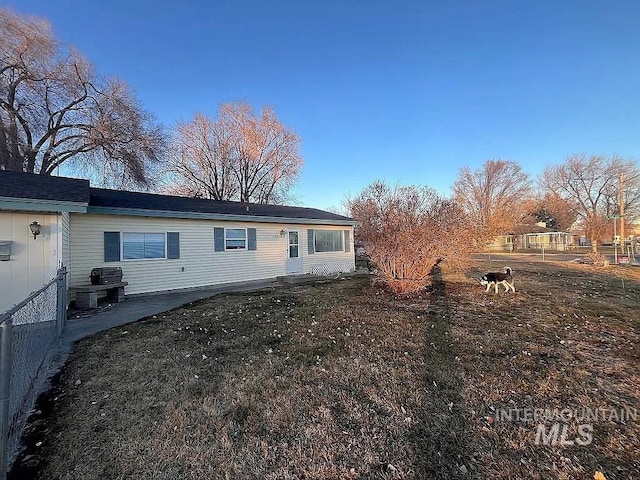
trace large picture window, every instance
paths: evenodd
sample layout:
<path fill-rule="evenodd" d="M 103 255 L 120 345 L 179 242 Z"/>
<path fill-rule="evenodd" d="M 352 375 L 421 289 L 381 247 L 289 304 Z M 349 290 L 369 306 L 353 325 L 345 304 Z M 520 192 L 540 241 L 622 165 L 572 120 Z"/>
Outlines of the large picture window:
<path fill-rule="evenodd" d="M 104 262 L 118 262 L 122 260 L 149 259 L 180 259 L 180 232 L 154 233 L 126 233 L 104 231 Z"/>
<path fill-rule="evenodd" d="M 247 230 L 243 228 L 225 228 L 225 250 L 245 250 L 247 247 Z"/>
<path fill-rule="evenodd" d="M 338 230 L 314 230 L 315 238 L 315 252 L 336 252 L 343 251 L 342 235 L 342 231 Z"/>
<path fill-rule="evenodd" d="M 124 260 L 139 259 L 151 259 L 166 258 L 166 239 L 164 233 L 130 233 L 124 232 L 122 235 L 122 257 Z"/>

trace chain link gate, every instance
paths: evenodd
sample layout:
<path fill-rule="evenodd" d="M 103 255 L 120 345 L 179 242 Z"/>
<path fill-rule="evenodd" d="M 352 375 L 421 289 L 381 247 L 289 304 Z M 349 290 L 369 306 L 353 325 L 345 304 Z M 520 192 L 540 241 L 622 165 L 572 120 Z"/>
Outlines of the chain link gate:
<path fill-rule="evenodd" d="M 66 268 L 61 268 L 56 277 L 26 299 L 0 315 L 0 480 L 4 480 L 8 469 L 18 449 L 21 433 L 38 394 L 38 386 L 48 369 L 52 346 L 57 348 L 59 339 L 65 327 L 67 304 Z"/>

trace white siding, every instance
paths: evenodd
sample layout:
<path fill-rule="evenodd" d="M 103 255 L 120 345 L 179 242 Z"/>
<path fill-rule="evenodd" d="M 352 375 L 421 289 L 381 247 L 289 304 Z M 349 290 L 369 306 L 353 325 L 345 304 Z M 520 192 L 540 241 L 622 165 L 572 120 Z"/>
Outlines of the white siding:
<path fill-rule="evenodd" d="M 280 236 L 280 230 L 297 229 L 302 234 L 300 243 L 304 273 L 310 273 L 316 263 L 337 262 L 350 268 L 344 268 L 351 271 L 355 266 L 352 244 L 349 252 L 339 252 L 308 255 L 307 242 L 307 228 L 343 230 L 352 228 L 341 226 L 320 226 L 243 222 L 225 222 L 209 220 L 195 220 L 131 216 L 71 214 L 71 264 L 70 286 L 88 284 L 91 268 L 105 266 L 121 266 L 123 271 L 123 280 L 129 283 L 126 289 L 126 294 L 136 294 L 184 288 L 199 287 L 224 283 L 265 279 L 286 275 L 286 263 L 287 249 L 286 236 Z M 180 232 L 180 259 L 153 259 L 104 262 L 104 231 L 148 233 L 159 232 Z M 236 251 L 214 252 L 214 227 L 232 227 L 257 228 L 257 251 Z"/>
<path fill-rule="evenodd" d="M 17 303 L 25 299 L 30 293 L 39 289 L 56 275 L 58 260 L 58 250 L 59 234 L 58 215 L 53 214 L 0 212 L 0 240 L 8 240 L 12 241 L 11 250 L 11 256 L 9 261 L 0 261 L 0 312 L 6 310 Z M 41 226 L 41 234 L 34 240 L 28 225 L 36 220 Z"/>
<path fill-rule="evenodd" d="M 61 265 L 70 268 L 70 214 L 67 212 L 62 212 L 61 217 L 61 229 L 60 242 L 61 256 L 60 254 Z"/>

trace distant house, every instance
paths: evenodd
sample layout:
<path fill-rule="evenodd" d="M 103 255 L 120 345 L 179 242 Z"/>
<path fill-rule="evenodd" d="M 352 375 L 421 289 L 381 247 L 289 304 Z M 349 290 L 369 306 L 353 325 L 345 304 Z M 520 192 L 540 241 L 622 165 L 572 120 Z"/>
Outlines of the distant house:
<path fill-rule="evenodd" d="M 489 247 L 491 251 L 506 252 L 510 252 L 514 250 L 514 234 L 507 234 L 505 235 L 499 235 L 495 237 Z"/>
<path fill-rule="evenodd" d="M 492 251 L 505 251 L 509 252 L 518 249 L 528 250 L 537 249 L 542 249 L 562 251 L 568 250 L 574 248 L 574 234 L 567 232 L 562 232 L 547 228 L 542 224 L 530 225 L 516 225 L 513 232 L 509 234 L 496 236 L 493 241 L 490 247 Z"/>
<path fill-rule="evenodd" d="M 0 171 L 0 283 L 4 286 L 0 294 L 0 312 L 24 298 L 54 276 L 58 268 L 63 265 L 69 269 L 69 286 L 88 284 L 92 267 L 121 266 L 128 294 L 140 294 L 273 278 L 286 275 L 313 273 L 322 274 L 351 271 L 355 268 L 352 219 L 325 211 L 308 208 L 220 201 L 94 188 L 85 180 Z M 40 234 L 34 238 L 29 227 L 35 221 L 40 227 Z M 2 255 L 2 242 L 11 250 L 7 257 Z"/>
<path fill-rule="evenodd" d="M 522 234 L 520 237 L 520 248 L 525 249 L 541 249 L 561 251 L 566 251 L 575 247 L 573 234 L 568 232 L 550 231 L 552 232 L 545 232 Z"/>
<path fill-rule="evenodd" d="M 626 225 L 626 233 L 625 235 L 627 243 L 634 244 L 635 242 L 636 246 L 640 243 L 640 223 L 630 223 Z"/>

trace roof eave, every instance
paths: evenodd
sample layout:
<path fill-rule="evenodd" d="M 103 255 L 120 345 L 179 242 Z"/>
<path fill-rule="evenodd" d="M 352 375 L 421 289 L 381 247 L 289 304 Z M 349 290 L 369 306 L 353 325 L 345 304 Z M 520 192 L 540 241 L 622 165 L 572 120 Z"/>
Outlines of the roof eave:
<path fill-rule="evenodd" d="M 64 212 L 87 213 L 88 203 L 53 200 L 34 199 L 13 197 L 0 197 L 0 210 L 23 211 L 52 212 Z"/>
<path fill-rule="evenodd" d="M 263 216 L 247 214 L 243 215 L 196 212 L 170 211 L 164 210 L 131 209 L 127 208 L 89 206 L 87 210 L 88 214 L 96 214 L 151 217 L 192 219 L 249 222 L 272 223 L 297 224 L 353 226 L 357 223 L 353 220 L 300 218 L 285 217 Z"/>

